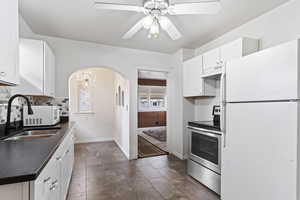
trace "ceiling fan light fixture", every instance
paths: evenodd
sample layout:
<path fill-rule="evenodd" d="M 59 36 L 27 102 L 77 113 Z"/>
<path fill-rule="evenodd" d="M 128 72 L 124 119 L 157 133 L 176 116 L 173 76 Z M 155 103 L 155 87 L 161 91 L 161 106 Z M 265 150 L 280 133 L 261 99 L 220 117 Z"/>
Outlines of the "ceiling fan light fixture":
<path fill-rule="evenodd" d="M 153 17 L 150 15 L 149 15 L 145 17 L 143 21 L 143 27 L 146 29 L 150 29 L 154 21 Z"/>
<path fill-rule="evenodd" d="M 160 27 L 159 23 L 157 19 L 154 19 L 154 20 L 150 28 L 149 34 L 148 37 L 151 38 L 153 37 L 156 38 L 159 36 L 160 31 Z"/>
<path fill-rule="evenodd" d="M 175 25 L 168 17 L 168 15 L 174 15 L 178 16 L 183 15 L 194 15 L 215 14 L 219 12 L 221 8 L 221 0 L 201 0 L 200 2 L 172 3 L 171 0 L 143 0 L 143 5 L 136 5 L 117 3 L 113 3 L 101 2 L 104 0 L 95 0 L 95 5 L 97 9 L 104 10 L 114 10 L 136 12 L 145 14 L 145 17 L 141 19 L 128 31 L 123 35 L 122 39 L 130 39 L 142 29 L 146 29 L 149 31 L 148 38 L 157 38 L 160 33 L 160 29 L 164 31 L 169 35 L 172 40 L 177 40 L 183 37 L 182 35 Z"/>

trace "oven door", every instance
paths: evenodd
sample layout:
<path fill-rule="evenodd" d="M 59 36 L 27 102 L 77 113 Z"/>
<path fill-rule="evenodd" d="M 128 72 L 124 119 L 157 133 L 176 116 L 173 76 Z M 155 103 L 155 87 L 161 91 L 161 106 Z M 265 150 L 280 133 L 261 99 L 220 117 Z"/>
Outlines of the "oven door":
<path fill-rule="evenodd" d="M 189 158 L 194 161 L 215 172 L 219 174 L 221 174 L 221 147 L 222 143 L 221 138 L 222 138 L 220 134 L 214 133 L 207 131 L 192 128 L 188 128 L 190 129 L 189 134 Z"/>

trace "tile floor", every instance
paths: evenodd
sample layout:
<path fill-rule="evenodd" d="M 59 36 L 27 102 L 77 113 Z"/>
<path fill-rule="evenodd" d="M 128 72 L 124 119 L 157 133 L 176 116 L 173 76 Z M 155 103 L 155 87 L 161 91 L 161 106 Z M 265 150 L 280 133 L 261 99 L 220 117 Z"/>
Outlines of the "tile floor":
<path fill-rule="evenodd" d="M 164 156 L 140 159 L 132 161 L 128 161 L 121 151 L 114 142 L 82 144 L 75 146 L 75 162 L 74 171 L 69 190 L 68 200 L 167 200 L 219 200 L 218 196 L 191 178 L 186 173 L 186 162 L 180 160 L 173 156 Z"/>

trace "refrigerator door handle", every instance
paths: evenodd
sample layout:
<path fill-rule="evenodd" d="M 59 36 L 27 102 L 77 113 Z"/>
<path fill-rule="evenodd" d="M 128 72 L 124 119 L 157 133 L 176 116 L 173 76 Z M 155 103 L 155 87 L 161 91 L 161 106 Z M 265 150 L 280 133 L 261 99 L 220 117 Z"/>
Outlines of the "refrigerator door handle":
<path fill-rule="evenodd" d="M 227 147 L 226 146 L 226 127 L 225 123 L 226 117 L 225 118 L 226 112 L 226 65 L 224 65 L 223 69 L 223 73 L 222 73 L 220 81 L 220 91 L 221 107 L 220 105 L 221 111 L 221 129 L 223 137 L 223 148 Z"/>

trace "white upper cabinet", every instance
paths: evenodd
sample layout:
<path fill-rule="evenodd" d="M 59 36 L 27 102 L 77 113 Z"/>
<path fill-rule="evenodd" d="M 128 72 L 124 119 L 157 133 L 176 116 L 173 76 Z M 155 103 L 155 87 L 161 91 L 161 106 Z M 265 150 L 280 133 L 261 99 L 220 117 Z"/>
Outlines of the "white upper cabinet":
<path fill-rule="evenodd" d="M 255 52 L 259 50 L 259 41 L 255 39 L 247 38 L 239 38 L 239 39 L 212 50 L 203 54 L 203 73 L 204 75 L 209 74 L 217 74 L 222 72 L 222 68 L 226 63 L 227 62 L 231 60 L 237 59 Z"/>
<path fill-rule="evenodd" d="M 203 54 L 203 72 L 204 74 L 208 74 L 213 72 L 221 66 L 220 63 L 220 49 L 218 48 L 216 49 L 214 49 Z"/>
<path fill-rule="evenodd" d="M 0 8 L 0 26 L 1 24 L 0 34 L 0 84 L 9 85 L 15 85 L 19 83 L 18 68 L 19 36 L 19 27 L 18 0 L 2 0 Z"/>
<path fill-rule="evenodd" d="M 53 52 L 46 42 L 40 40 L 26 39 L 21 39 L 20 42 L 20 85 L 13 89 L 13 93 L 19 93 L 27 95 L 46 96 L 54 97 L 55 93 L 55 57 Z"/>
<path fill-rule="evenodd" d="M 214 96 L 215 94 L 214 90 L 212 88 L 215 86 L 210 82 L 212 81 L 205 81 L 201 78 L 202 70 L 202 56 L 198 56 L 184 62 L 183 69 L 183 93 L 184 97 L 208 96 Z"/>
<path fill-rule="evenodd" d="M 243 57 L 258 51 L 259 49 L 259 41 L 255 39 L 247 38 L 240 38 L 230 43 L 223 45 L 220 49 L 220 64 L 222 64 L 228 61 Z"/>
<path fill-rule="evenodd" d="M 44 93 L 49 96 L 54 96 L 55 94 L 55 57 L 53 52 L 46 42 L 44 45 L 44 54 L 45 66 L 44 81 L 45 85 L 44 89 Z"/>

